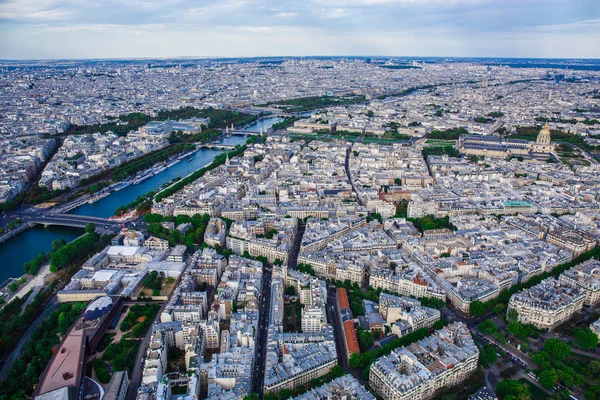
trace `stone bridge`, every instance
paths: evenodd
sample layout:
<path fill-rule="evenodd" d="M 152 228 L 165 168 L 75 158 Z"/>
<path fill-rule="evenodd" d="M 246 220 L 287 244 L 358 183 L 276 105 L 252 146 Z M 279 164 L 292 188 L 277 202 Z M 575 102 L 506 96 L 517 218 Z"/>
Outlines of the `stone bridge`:
<path fill-rule="evenodd" d="M 121 222 L 113 220 L 102 218 L 69 214 L 50 214 L 34 218 L 29 221 L 30 223 L 48 226 L 54 225 L 81 228 L 85 228 L 88 223 L 92 223 L 97 227 L 105 231 L 118 232 L 121 227 Z"/>

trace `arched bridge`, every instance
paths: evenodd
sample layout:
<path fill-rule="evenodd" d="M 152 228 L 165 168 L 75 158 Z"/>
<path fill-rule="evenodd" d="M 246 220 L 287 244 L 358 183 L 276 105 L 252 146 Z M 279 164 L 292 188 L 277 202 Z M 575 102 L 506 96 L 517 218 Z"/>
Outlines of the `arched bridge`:
<path fill-rule="evenodd" d="M 230 130 L 226 133 L 233 135 L 237 135 L 250 136 L 260 135 L 261 133 L 260 131 L 256 131 L 240 130 Z M 265 133 L 267 132 L 262 132 Z"/>
<path fill-rule="evenodd" d="M 198 148 L 214 149 L 225 150 L 234 150 L 235 148 L 235 146 L 233 145 L 221 144 L 202 144 L 204 145 L 199 145 Z"/>
<path fill-rule="evenodd" d="M 93 223 L 98 228 L 105 231 L 117 232 L 121 227 L 121 222 L 102 218 L 69 214 L 49 214 L 47 215 L 37 217 L 30 220 L 31 223 L 47 226 L 54 225 L 81 228 L 85 228 L 88 223 Z"/>

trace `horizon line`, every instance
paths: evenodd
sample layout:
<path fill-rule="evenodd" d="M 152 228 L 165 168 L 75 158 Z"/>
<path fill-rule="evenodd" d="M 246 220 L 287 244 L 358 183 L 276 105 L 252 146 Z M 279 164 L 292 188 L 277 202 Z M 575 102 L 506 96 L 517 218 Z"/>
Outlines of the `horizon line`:
<path fill-rule="evenodd" d="M 306 55 L 302 56 L 284 55 L 258 55 L 256 56 L 185 56 L 163 57 L 154 57 L 150 56 L 126 58 L 122 57 L 73 58 L 0 58 L 0 62 L 27 62 L 52 61 L 56 62 L 63 61 L 115 61 L 138 60 L 181 60 L 185 59 L 190 60 L 225 60 L 248 59 L 266 59 L 270 58 L 291 59 L 316 58 L 337 58 L 342 59 L 346 58 L 350 59 L 383 58 L 434 59 L 497 59 L 520 60 L 583 60 L 587 61 L 600 60 L 600 58 L 592 57 L 527 57 L 505 56 L 420 56 L 398 55 Z"/>

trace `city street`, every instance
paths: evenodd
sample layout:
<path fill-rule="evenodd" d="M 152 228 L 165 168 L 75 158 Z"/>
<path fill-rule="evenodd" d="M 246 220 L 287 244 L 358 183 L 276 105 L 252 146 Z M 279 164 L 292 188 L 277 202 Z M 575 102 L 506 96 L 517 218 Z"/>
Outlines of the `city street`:
<path fill-rule="evenodd" d="M 262 398 L 263 392 L 263 381 L 265 365 L 265 361 L 267 346 L 267 337 L 269 322 L 270 308 L 271 292 L 272 270 L 272 266 L 266 266 L 263 270 L 263 277 L 262 298 L 259 311 L 259 315 L 258 328 L 255 341 L 256 345 L 253 378 L 251 388 L 251 392 L 256 393 Z"/>

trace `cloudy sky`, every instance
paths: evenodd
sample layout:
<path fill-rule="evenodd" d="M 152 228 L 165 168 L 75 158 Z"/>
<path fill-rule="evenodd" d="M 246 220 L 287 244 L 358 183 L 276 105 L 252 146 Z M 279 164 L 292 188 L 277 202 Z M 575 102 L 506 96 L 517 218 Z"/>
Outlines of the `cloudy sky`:
<path fill-rule="evenodd" d="M 165 57 L 196 56 L 218 57 L 293 55 L 485 56 L 504 57 L 549 57 L 600 58 L 600 0 L 255 0 L 0 0 L 0 59 Z"/>

